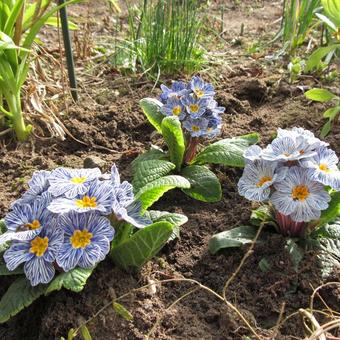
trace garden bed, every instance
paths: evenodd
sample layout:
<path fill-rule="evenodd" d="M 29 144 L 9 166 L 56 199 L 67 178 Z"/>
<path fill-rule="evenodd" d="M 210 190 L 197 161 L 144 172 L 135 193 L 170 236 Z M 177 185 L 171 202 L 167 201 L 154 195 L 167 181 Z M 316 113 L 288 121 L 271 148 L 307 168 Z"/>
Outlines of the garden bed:
<path fill-rule="evenodd" d="M 209 254 L 208 243 L 211 235 L 249 222 L 251 204 L 239 196 L 236 185 L 242 171 L 216 165 L 215 170 L 222 184 L 223 197 L 220 203 L 205 203 L 192 200 L 176 190 L 166 194 L 156 205 L 163 210 L 187 214 L 189 221 L 181 229 L 181 238 L 170 242 L 159 255 L 142 268 L 141 272 L 126 272 L 114 266 L 108 259 L 99 265 L 82 292 L 78 294 L 63 290 L 39 299 L 31 306 L 0 327 L 0 338 L 5 339 L 58 339 L 90 317 L 111 299 L 155 280 L 182 277 L 194 279 L 221 294 L 225 282 L 236 270 L 247 248 L 226 250 L 214 255 Z M 107 172 L 113 163 L 117 164 L 125 179 L 131 179 L 130 163 L 137 155 L 159 141 L 138 105 L 139 99 L 159 94 L 158 88 L 151 94 L 153 83 L 121 76 L 104 64 L 95 77 L 82 78 L 80 82 L 80 100 L 76 106 L 68 102 L 69 110 L 62 123 L 77 140 L 68 136 L 64 142 L 53 139 L 35 139 L 33 143 L 17 144 L 10 140 L 0 151 L 0 190 L 2 197 L 0 204 L 0 217 L 5 216 L 11 202 L 21 195 L 27 181 L 36 169 L 51 169 L 58 166 L 81 167 L 87 157 Z M 268 143 L 278 127 L 302 126 L 318 134 L 323 123 L 321 116 L 322 105 L 310 104 L 297 86 L 287 84 L 277 70 L 260 55 L 246 55 L 244 45 L 253 39 L 268 39 L 268 34 L 275 31 L 279 24 L 271 25 L 280 15 L 280 5 L 268 1 L 258 2 L 257 7 L 248 5 L 235 6 L 233 1 L 227 1 L 227 17 L 225 27 L 229 29 L 217 45 L 224 49 L 226 63 L 209 72 L 217 82 L 217 101 L 224 107 L 222 138 L 258 131 L 262 137 L 261 145 Z M 157 339 L 238 339 L 250 332 L 238 317 L 212 295 L 202 290 L 193 294 L 169 310 L 165 310 L 171 303 L 193 287 L 189 283 L 176 282 L 157 286 L 154 294 L 146 289 L 123 300 L 122 304 L 133 314 L 133 321 L 127 321 L 118 316 L 112 308 L 108 308 L 87 325 L 94 339 L 143 339 L 160 317 L 159 325 L 149 337 Z M 227 297 L 256 328 L 259 335 L 271 337 L 283 309 L 283 319 L 300 308 L 308 307 L 312 291 L 323 283 L 313 254 L 306 254 L 299 271 L 295 272 L 284 249 L 285 239 L 278 234 L 263 231 L 264 240 L 256 245 L 252 253 L 228 288 Z M 304 333 L 299 315 L 294 315 L 277 330 L 277 339 L 302 338 Z M 330 307 L 336 309 L 340 302 L 339 291 L 331 287 L 321 289 L 321 295 Z M 340 126 L 335 126 L 327 139 L 333 149 L 340 155 Z M 243 46 L 231 44 L 241 22 L 245 23 Z M 105 7 L 103 3 L 95 10 L 97 21 L 105 21 Z M 262 272 L 258 263 L 265 257 L 271 266 L 270 274 Z M 4 293 L 12 280 L 0 278 L 0 294 Z M 106 29 L 93 25 L 94 39 Z M 315 308 L 323 308 L 320 299 L 316 298 Z M 330 281 L 340 279 L 337 272 Z M 312 80 L 306 79 L 306 85 L 313 85 Z"/>

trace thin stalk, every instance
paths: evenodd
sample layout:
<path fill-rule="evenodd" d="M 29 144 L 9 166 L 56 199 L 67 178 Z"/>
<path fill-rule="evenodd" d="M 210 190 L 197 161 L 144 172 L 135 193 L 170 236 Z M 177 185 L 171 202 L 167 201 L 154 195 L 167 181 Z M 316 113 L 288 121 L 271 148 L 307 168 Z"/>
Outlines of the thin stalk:
<path fill-rule="evenodd" d="M 15 45 L 19 46 L 22 34 L 23 26 L 23 21 L 25 10 L 25 1 L 24 1 L 20 11 L 20 13 L 16 21 L 15 26 L 15 31 L 13 40 L 15 44 Z"/>

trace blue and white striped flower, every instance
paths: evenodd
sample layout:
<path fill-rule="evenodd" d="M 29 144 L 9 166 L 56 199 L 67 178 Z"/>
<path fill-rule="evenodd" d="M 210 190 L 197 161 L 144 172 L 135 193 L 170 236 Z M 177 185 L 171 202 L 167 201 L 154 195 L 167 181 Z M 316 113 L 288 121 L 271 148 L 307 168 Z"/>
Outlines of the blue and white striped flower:
<path fill-rule="evenodd" d="M 288 168 L 286 167 L 278 167 L 278 162 L 273 162 L 262 160 L 256 160 L 256 161 L 247 163 L 244 169 L 243 174 L 241 178 L 238 183 L 238 188 L 239 194 L 250 200 L 262 202 L 268 200 L 271 193 L 271 186 L 277 181 L 283 180 L 286 175 Z"/>
<path fill-rule="evenodd" d="M 64 231 L 64 237 L 57 256 L 57 263 L 63 270 L 68 271 L 78 266 L 82 268 L 91 268 L 104 259 L 110 250 L 110 243 L 114 236 L 114 230 L 108 219 L 95 212 L 88 212 L 80 214 L 73 211 L 60 217 L 60 225 Z"/>
<path fill-rule="evenodd" d="M 122 206 L 126 206 L 133 202 L 134 198 L 133 187 L 129 182 L 125 181 L 121 182 L 119 173 L 117 168 L 114 164 L 111 169 L 111 182 L 114 190 L 114 201 L 118 202 L 118 204 Z"/>
<path fill-rule="evenodd" d="M 188 118 L 190 119 L 186 119 L 183 123 L 183 127 L 189 132 L 192 137 L 199 137 L 204 136 L 207 132 L 207 130 L 209 122 L 207 119 L 203 118 L 198 119 L 194 119 Z"/>
<path fill-rule="evenodd" d="M 327 208 L 330 200 L 330 195 L 325 190 L 324 186 L 318 182 L 312 179 L 313 170 L 303 168 L 296 166 L 292 166 L 288 171 L 284 179 L 284 180 L 273 184 L 276 190 L 271 196 L 270 200 L 276 209 L 278 211 L 284 215 L 289 216 L 294 222 L 308 222 L 320 218 L 321 211 Z"/>
<path fill-rule="evenodd" d="M 208 103 L 208 100 L 202 98 L 198 99 L 191 95 L 189 95 L 182 98 L 182 102 L 185 107 L 187 112 L 190 116 L 191 118 L 196 119 L 202 116 L 206 111 Z"/>
<path fill-rule="evenodd" d="M 315 180 L 321 183 L 330 187 L 335 190 L 340 190 L 340 172 L 337 166 L 339 160 L 334 151 L 327 148 L 323 146 L 316 150 L 317 154 L 310 159 L 302 160 L 300 162 L 301 166 L 315 170 L 314 171 L 311 177 Z"/>
<path fill-rule="evenodd" d="M 314 149 L 311 145 L 307 143 L 303 137 L 297 137 L 297 138 L 285 136 L 276 138 L 262 151 L 261 157 L 266 160 L 271 161 L 281 161 L 285 162 L 290 161 L 296 161 L 304 158 L 313 157 L 316 153 Z"/>
<path fill-rule="evenodd" d="M 139 201 L 135 201 L 126 206 L 123 206 L 116 202 L 113 205 L 113 211 L 115 216 L 118 221 L 122 221 L 122 220 L 133 225 L 134 226 L 138 228 L 143 228 L 146 226 L 151 224 L 152 222 L 151 220 L 141 214 L 141 202 Z"/>
<path fill-rule="evenodd" d="M 218 106 L 218 104 L 215 100 L 211 99 L 208 102 L 207 109 L 212 111 L 212 112 L 215 116 L 221 114 L 225 112 L 225 107 Z"/>
<path fill-rule="evenodd" d="M 175 97 L 179 99 L 184 95 L 187 93 L 187 87 L 185 83 L 180 81 L 175 81 L 170 88 L 162 84 L 161 87 L 162 93 L 160 96 L 160 100 L 165 104 L 169 98 Z"/>
<path fill-rule="evenodd" d="M 60 228 L 54 227 L 47 227 L 42 229 L 41 233 L 30 240 L 22 241 L 14 241 L 9 249 L 4 252 L 4 260 L 9 271 L 12 271 L 17 268 L 20 264 L 24 263 L 24 272 L 26 276 L 30 281 L 32 286 L 35 286 L 41 283 L 45 284 L 51 281 L 54 276 L 55 270 L 53 263 L 55 260 L 60 246 L 63 239 L 63 232 Z"/>
<path fill-rule="evenodd" d="M 212 84 L 203 82 L 203 79 L 197 76 L 194 76 L 191 81 L 189 85 L 190 88 L 194 93 L 197 98 L 202 98 L 207 99 L 212 98 L 215 94 L 214 88 Z"/>
<path fill-rule="evenodd" d="M 180 99 L 176 97 L 172 97 L 167 100 L 166 104 L 162 106 L 161 111 L 165 116 L 175 116 L 179 118 L 179 120 L 183 120 L 185 118 L 186 114 L 186 110 Z"/>
<path fill-rule="evenodd" d="M 16 204 L 29 203 L 36 199 L 36 198 L 40 196 L 47 191 L 49 186 L 49 182 L 48 179 L 51 173 L 50 171 L 42 170 L 40 171 L 35 171 L 32 176 L 32 177 L 28 183 L 29 187 L 29 189 L 23 194 L 21 198 L 13 203 L 12 206 Z"/>
<path fill-rule="evenodd" d="M 81 213 L 88 211 L 97 211 L 105 215 L 110 214 L 112 210 L 112 205 L 114 197 L 114 189 L 109 181 L 105 181 L 93 180 L 90 184 L 86 192 L 71 199 L 65 198 L 57 198 L 52 201 L 48 208 L 51 212 L 58 214 L 62 214 L 67 213 L 72 210 Z"/>
<path fill-rule="evenodd" d="M 50 186 L 48 190 L 54 197 L 64 196 L 72 199 L 78 195 L 82 195 L 86 193 L 91 182 L 101 176 L 101 172 L 99 168 L 89 169 L 79 169 L 61 168 L 57 168 L 51 172 L 49 178 Z"/>
<path fill-rule="evenodd" d="M 249 162 L 253 162 L 261 159 L 262 149 L 262 148 L 257 145 L 251 145 L 251 146 L 247 148 L 243 155 L 245 159 L 246 163 Z"/>

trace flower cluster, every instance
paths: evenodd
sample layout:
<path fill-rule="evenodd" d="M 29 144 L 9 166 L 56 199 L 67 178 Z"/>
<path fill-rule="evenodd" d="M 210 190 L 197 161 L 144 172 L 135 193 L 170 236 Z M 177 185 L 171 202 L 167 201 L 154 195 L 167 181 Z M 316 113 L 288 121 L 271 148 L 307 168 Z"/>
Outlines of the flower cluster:
<path fill-rule="evenodd" d="M 140 215 L 140 203 L 135 201 L 132 185 L 125 181 L 121 183 L 117 168 L 114 164 L 110 174 L 102 174 L 98 168 L 92 169 L 80 169 L 58 168 L 52 171 L 36 171 L 29 183 L 29 188 L 20 199 L 11 204 L 12 209 L 5 218 L 5 222 L 7 230 L 0 238 L 0 244 L 10 240 L 11 244 L 4 254 L 4 259 L 8 270 L 12 271 L 22 264 L 26 276 L 34 286 L 40 283 L 49 283 L 54 276 L 56 268 L 68 271 L 76 267 L 91 268 L 104 259 L 110 249 L 110 243 L 114 237 L 115 230 L 111 225 L 110 220 L 118 221 L 123 220 L 139 228 L 146 226 L 152 222 Z"/>
<path fill-rule="evenodd" d="M 220 114 L 225 111 L 225 107 L 219 107 L 214 98 L 215 93 L 212 85 L 203 81 L 200 77 L 194 76 L 188 84 L 180 81 L 177 81 L 172 84 L 171 88 L 161 85 L 162 92 L 160 99 L 164 105 L 160 111 L 166 116 L 176 116 L 181 121 L 184 128 L 192 137 L 203 137 L 212 138 L 216 136 L 220 133 L 222 120 Z"/>
<path fill-rule="evenodd" d="M 238 184 L 238 189 L 240 194 L 250 200 L 262 202 L 269 201 L 276 210 L 277 221 L 285 234 L 299 236 L 304 230 L 305 222 L 320 219 L 321 211 L 326 209 L 331 198 L 327 189 L 340 190 L 340 172 L 337 165 L 339 161 L 334 151 L 328 148 L 328 144 L 315 137 L 313 133 L 302 128 L 295 128 L 290 130 L 278 129 L 277 137 L 266 148 L 262 149 L 258 146 L 252 146 L 247 149 L 244 155 L 246 164 L 243 174 Z"/>

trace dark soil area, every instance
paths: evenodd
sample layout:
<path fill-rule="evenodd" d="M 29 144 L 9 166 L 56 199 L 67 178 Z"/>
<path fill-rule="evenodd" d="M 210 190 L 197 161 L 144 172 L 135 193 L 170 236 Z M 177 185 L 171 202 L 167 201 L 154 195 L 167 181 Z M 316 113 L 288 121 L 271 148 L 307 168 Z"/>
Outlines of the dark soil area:
<path fill-rule="evenodd" d="M 212 256 L 208 250 L 209 239 L 214 234 L 248 222 L 252 204 L 239 196 L 236 185 L 242 171 L 224 167 L 213 167 L 222 183 L 223 199 L 220 203 L 210 204 L 192 200 L 179 191 L 168 192 L 156 205 L 157 209 L 186 214 L 190 221 L 181 228 L 181 238 L 169 243 L 158 256 L 142 268 L 141 272 L 126 272 L 118 268 L 108 259 L 99 265 L 83 291 L 78 294 L 63 290 L 42 298 L 0 327 L 0 339 L 58 339 L 90 317 L 113 298 L 146 284 L 150 281 L 178 277 L 194 279 L 221 294 L 225 282 L 237 268 L 248 248 L 226 250 Z M 156 97 L 159 93 L 158 88 L 151 94 L 153 83 L 121 76 L 109 65 L 103 64 L 95 77 L 82 75 L 80 82 L 80 101 L 76 104 L 69 102 L 69 110 L 62 120 L 65 126 L 81 143 L 68 136 L 65 141 L 35 138 L 31 143 L 17 144 L 9 139 L 0 151 L 0 218 L 6 214 L 12 201 L 19 197 L 32 173 L 38 169 L 52 169 L 58 166 L 82 167 L 85 159 L 91 156 L 106 172 L 115 161 L 126 180 L 131 178 L 129 163 L 139 154 L 149 148 L 150 144 L 161 144 L 139 107 L 138 102 L 142 97 Z M 302 126 L 318 134 L 324 122 L 322 118 L 323 106 L 307 102 L 297 84 L 289 85 L 281 73 L 261 56 L 249 56 L 244 49 L 248 42 L 267 36 L 278 28 L 279 22 L 274 23 L 280 16 L 280 4 L 271 1 L 245 2 L 239 7 L 234 1 L 227 1 L 227 30 L 216 46 L 225 52 L 225 64 L 218 65 L 212 78 L 217 88 L 217 101 L 227 109 L 223 117 L 224 126 L 221 139 L 257 131 L 262 135 L 261 145 L 269 142 L 278 127 Z M 263 337 L 281 339 L 304 338 L 303 327 L 299 315 L 292 316 L 277 330 L 277 323 L 282 309 L 283 319 L 301 308 L 307 308 L 314 288 L 323 283 L 313 254 L 306 254 L 299 271 L 295 272 L 284 247 L 285 238 L 267 229 L 253 252 L 229 287 L 227 297 Z M 187 283 L 175 282 L 158 286 L 154 294 L 147 290 L 135 294 L 121 301 L 135 317 L 131 322 L 118 317 L 112 308 L 108 308 L 87 325 L 93 339 L 143 339 L 160 317 L 159 323 L 149 339 L 240 339 L 251 334 L 239 318 L 212 295 L 202 290 L 194 293 L 170 309 L 165 309 L 193 286 Z M 106 6 L 102 3 L 92 10 L 98 21 L 91 26 L 94 41 L 106 28 L 99 25 L 107 23 Z M 320 294 L 331 308 L 339 310 L 340 298 L 338 290 L 329 287 L 321 290 Z M 327 139 L 333 149 L 340 155 L 340 126 L 335 126 Z M 246 25 L 241 47 L 232 42 L 242 21 Z M 263 257 L 271 264 L 271 270 L 265 274 L 258 266 Z M 12 279 L 0 279 L 0 294 L 4 293 Z M 324 305 L 316 298 L 315 309 L 323 309 Z M 335 273 L 328 281 L 338 281 L 339 275 Z M 81 16 L 81 10 L 75 8 L 74 16 Z M 204 78 L 209 79 L 210 71 L 201 73 Z M 310 80 L 305 86 L 314 86 Z M 218 15 L 217 9 L 211 16 Z"/>

